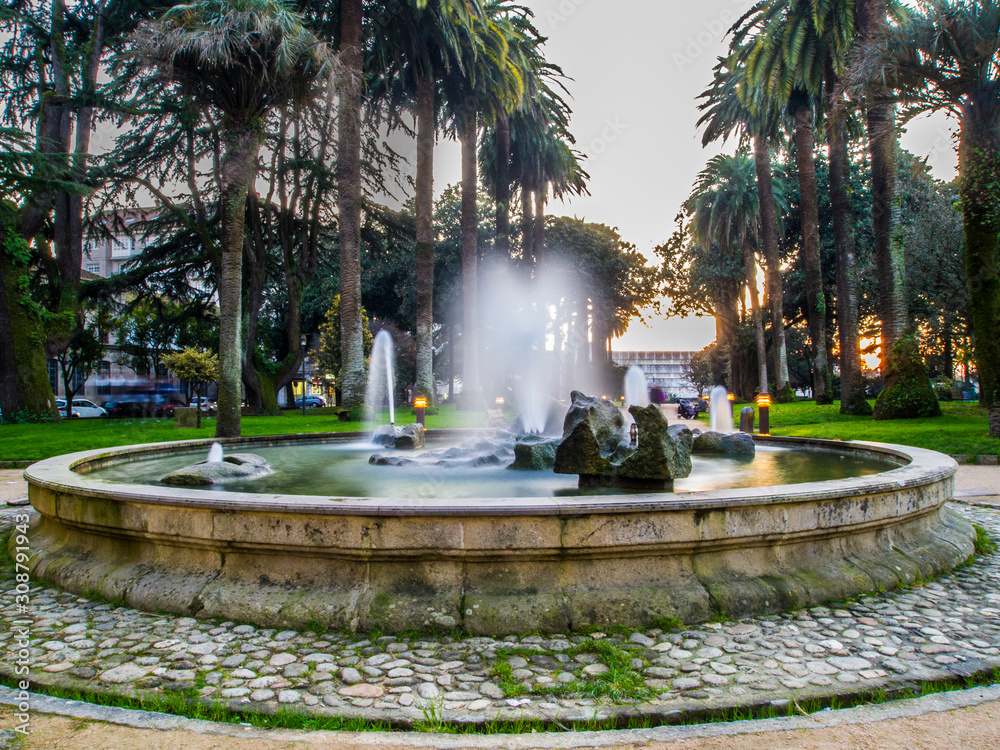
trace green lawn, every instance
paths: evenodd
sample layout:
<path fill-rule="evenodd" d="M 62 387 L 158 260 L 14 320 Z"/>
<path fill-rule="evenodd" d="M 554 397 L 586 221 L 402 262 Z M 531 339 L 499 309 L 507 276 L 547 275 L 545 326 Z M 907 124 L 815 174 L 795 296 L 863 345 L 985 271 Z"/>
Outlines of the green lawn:
<path fill-rule="evenodd" d="M 839 404 L 818 407 L 812 402 L 800 402 L 791 404 L 777 404 L 771 407 L 771 433 L 775 435 L 803 436 L 829 439 L 862 440 L 903 444 L 935 450 L 945 453 L 975 455 L 1000 453 L 1000 440 L 989 438 L 986 411 L 973 403 L 959 403 L 941 402 L 943 416 L 929 419 L 875 421 L 870 417 L 858 417 L 839 414 Z"/>
<path fill-rule="evenodd" d="M 876 422 L 869 418 L 840 415 L 838 405 L 818 407 L 810 401 L 790 404 L 776 404 L 771 409 L 771 434 L 852 440 L 868 440 L 917 446 L 952 454 L 1000 454 L 1000 440 L 988 438 L 986 412 L 972 403 L 942 403 L 943 417 L 932 419 Z M 175 429 L 171 420 L 93 419 L 39 424 L 0 424 L 0 461 L 35 460 L 76 451 L 125 445 L 213 437 L 215 420 L 204 420 L 202 429 Z M 287 412 L 281 417 L 243 417 L 243 435 L 267 435 L 365 430 L 363 423 L 338 421 L 337 416 L 308 412 L 304 419 L 299 412 Z M 485 412 L 459 412 L 451 405 L 441 406 L 441 414 L 427 416 L 427 428 L 485 427 Z M 397 424 L 404 425 L 414 421 L 412 410 L 405 409 L 397 413 Z M 699 421 L 703 430 L 706 420 L 703 414 Z"/>
<path fill-rule="evenodd" d="M 56 423 L 24 424 L 0 424 L 0 461 L 38 460 L 49 457 L 78 451 L 127 445 L 214 437 L 215 419 L 203 419 L 202 429 L 175 429 L 171 419 L 75 419 Z M 352 431 L 365 430 L 367 425 L 357 422 L 342 422 L 334 415 L 318 415 L 307 410 L 305 418 L 299 411 L 289 411 L 278 417 L 243 417 L 242 432 L 245 436 Z M 485 412 L 458 412 L 453 405 L 440 406 L 441 414 L 426 416 L 427 429 L 450 427 L 485 427 L 486 421 Z M 403 426 L 416 420 L 410 408 L 396 412 L 396 423 Z"/>

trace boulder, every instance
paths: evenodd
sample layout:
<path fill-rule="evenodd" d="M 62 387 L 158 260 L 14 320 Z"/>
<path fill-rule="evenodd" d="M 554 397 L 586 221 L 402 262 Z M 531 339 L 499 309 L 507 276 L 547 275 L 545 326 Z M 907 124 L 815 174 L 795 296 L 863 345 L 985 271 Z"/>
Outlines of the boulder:
<path fill-rule="evenodd" d="M 629 411 L 636 423 L 637 443 L 634 447 L 624 436 L 624 420 L 620 410 L 609 401 L 588 397 L 574 390 L 573 403 L 566 417 L 563 437 L 556 450 L 554 469 L 555 473 L 578 474 L 580 486 L 611 486 L 644 489 L 670 489 L 674 479 L 689 476 L 692 467 L 690 457 L 693 440 L 692 432 L 683 424 L 670 427 L 659 406 L 631 407 Z"/>
<path fill-rule="evenodd" d="M 692 470 L 691 454 L 694 438 L 690 429 L 684 425 L 670 426 L 658 405 L 651 404 L 645 407 L 631 406 L 629 412 L 635 420 L 638 434 L 637 444 L 634 451 L 619 466 L 616 473 L 619 477 L 668 481 L 689 476 Z"/>
<path fill-rule="evenodd" d="M 206 486 L 233 481 L 255 479 L 273 474 L 266 460 L 255 454 L 245 453 L 227 455 L 220 461 L 211 462 L 203 461 L 170 473 L 162 478 L 163 483 L 174 486 Z"/>
<path fill-rule="evenodd" d="M 624 419 L 619 408 L 609 401 L 589 396 L 575 390 L 571 394 L 572 404 L 565 417 L 563 435 L 556 452 L 554 464 L 554 473 L 585 475 L 608 475 L 614 473 L 614 458 L 623 458 L 628 453 L 625 444 Z"/>
<path fill-rule="evenodd" d="M 545 438 L 538 436 L 519 436 L 514 447 L 514 461 L 508 468 L 516 470 L 533 471 L 551 470 L 555 462 L 556 451 L 560 441 L 558 438 Z"/>
<path fill-rule="evenodd" d="M 401 428 L 390 425 L 383 425 L 378 427 L 373 434 L 371 441 L 377 445 L 399 449 L 410 450 L 425 447 L 425 430 L 423 425 L 414 423 Z"/>
<path fill-rule="evenodd" d="M 755 456 L 755 444 L 753 438 L 748 434 L 740 432 L 732 433 L 722 433 L 714 431 L 708 431 L 694 437 L 693 454 L 716 455 L 729 455 L 751 457 Z"/>

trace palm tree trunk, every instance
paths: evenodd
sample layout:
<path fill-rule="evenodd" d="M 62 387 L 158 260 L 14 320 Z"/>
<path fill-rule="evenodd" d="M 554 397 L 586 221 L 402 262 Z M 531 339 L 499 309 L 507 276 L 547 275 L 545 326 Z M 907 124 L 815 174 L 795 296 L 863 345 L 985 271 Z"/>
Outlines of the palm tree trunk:
<path fill-rule="evenodd" d="M 533 233 L 533 250 L 535 259 L 536 273 L 541 270 L 541 267 L 544 261 L 544 239 L 545 221 L 546 185 L 544 182 L 535 190 L 535 209 Z"/>
<path fill-rule="evenodd" d="M 477 268 L 478 259 L 477 224 L 477 147 L 478 131 L 477 120 L 474 115 L 466 125 L 462 140 L 462 169 L 463 173 L 461 217 L 463 307 L 463 377 L 462 408 L 470 410 L 479 409 L 484 407 L 479 369 L 478 316 L 478 291 Z"/>
<path fill-rule="evenodd" d="M 418 81 L 417 102 L 417 162 L 415 203 L 416 225 L 416 385 L 417 394 L 434 400 L 433 357 L 433 289 L 434 267 L 433 220 L 433 155 L 435 131 L 434 120 L 434 81 L 432 75 L 423 73 Z"/>
<path fill-rule="evenodd" d="M 895 108 L 888 103 L 869 108 L 867 112 L 867 127 L 872 174 L 872 215 L 876 268 L 879 287 L 879 308 L 881 323 L 882 383 L 892 378 L 890 355 L 893 347 L 909 326 L 904 284 L 905 264 L 904 248 L 900 228 L 901 201 L 897 191 L 898 161 Z M 857 0 L 857 22 L 862 44 L 881 32 L 887 23 L 888 0 Z"/>
<path fill-rule="evenodd" d="M 837 261 L 837 318 L 840 348 L 841 394 L 840 412 L 844 414 L 871 414 L 872 410 L 865 398 L 861 367 L 854 227 L 848 192 L 847 112 L 831 93 L 828 99 L 828 133 L 830 188 L 833 219 L 834 243 Z M 827 65 L 827 84 L 830 92 L 836 91 L 837 79 L 828 60 Z"/>
<path fill-rule="evenodd" d="M 219 283 L 220 325 L 219 356 L 219 392 L 216 437 L 238 437 L 241 433 L 242 346 L 241 341 L 242 313 L 242 263 L 247 195 L 253 187 L 261 138 L 251 125 L 226 132 L 227 148 L 221 167 L 222 179 L 220 194 L 222 214 L 221 269 Z"/>
<path fill-rule="evenodd" d="M 496 165 L 496 183 L 495 187 L 496 203 L 496 237 L 495 241 L 496 255 L 507 260 L 510 256 L 510 199 L 509 166 L 510 136 L 509 123 L 507 116 L 501 116 L 496 123 L 495 133 Z"/>
<path fill-rule="evenodd" d="M 745 233 L 742 242 L 742 251 L 748 290 L 750 294 L 752 315 L 756 336 L 759 378 L 758 383 L 758 392 L 766 394 L 768 387 L 768 376 L 765 333 L 757 286 L 756 260 L 749 233 Z"/>
<path fill-rule="evenodd" d="M 807 294 L 807 319 L 814 359 L 813 382 L 813 395 L 817 404 L 828 404 L 833 402 L 829 387 L 829 371 L 825 328 L 826 304 L 823 288 L 820 254 L 818 210 L 814 155 L 814 136 L 812 107 L 806 102 L 799 102 L 794 109 L 794 135 L 801 204 L 803 244 L 802 248 Z"/>
<path fill-rule="evenodd" d="M 526 268 L 531 268 L 535 261 L 534 252 L 533 209 L 531 192 L 529 188 L 522 186 L 521 193 L 522 220 L 521 222 L 522 260 Z"/>
<path fill-rule="evenodd" d="M 767 264 L 766 279 L 767 295 L 771 310 L 772 332 L 772 344 L 775 360 L 776 396 L 780 401 L 788 397 L 789 379 L 783 315 L 783 280 L 781 272 L 778 243 L 776 210 L 773 187 L 773 179 L 769 148 L 766 140 L 756 136 L 753 141 L 761 224 L 765 259 Z"/>
<path fill-rule="evenodd" d="M 978 110 L 989 110 L 989 106 L 973 101 L 966 101 L 962 107 L 959 165 L 965 242 L 966 270 L 969 287 L 975 356 L 980 386 L 980 401 L 988 411 L 990 437 L 1000 438 L 1000 249 L 997 244 L 1000 233 L 1000 154 L 1000 136 L 989 116 L 977 117 Z"/>
<path fill-rule="evenodd" d="M 341 4 L 341 58 L 345 71 L 342 81 L 341 101 L 338 118 L 338 192 L 340 268 L 340 315 L 342 360 L 339 387 L 341 391 L 341 403 L 347 410 L 359 406 L 364 402 L 366 380 L 363 345 L 360 254 L 361 207 L 361 139 L 362 31 L 362 0 L 344 0 Z"/>

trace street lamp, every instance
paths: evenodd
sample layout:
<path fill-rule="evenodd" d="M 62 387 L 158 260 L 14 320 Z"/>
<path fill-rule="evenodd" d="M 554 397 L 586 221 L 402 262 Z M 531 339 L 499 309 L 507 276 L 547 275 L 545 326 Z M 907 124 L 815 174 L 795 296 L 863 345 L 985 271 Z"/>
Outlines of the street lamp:
<path fill-rule="evenodd" d="M 301 335 L 300 341 L 302 356 L 302 416 L 306 417 L 306 353 L 307 339 L 306 335 Z"/>

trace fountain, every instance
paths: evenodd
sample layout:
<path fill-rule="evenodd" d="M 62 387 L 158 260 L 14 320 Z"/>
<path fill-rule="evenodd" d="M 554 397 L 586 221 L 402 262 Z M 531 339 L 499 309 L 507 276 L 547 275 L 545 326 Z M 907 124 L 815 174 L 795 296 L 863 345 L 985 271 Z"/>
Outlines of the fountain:
<path fill-rule="evenodd" d="M 731 433 L 735 431 L 732 413 L 732 404 L 729 400 L 729 394 L 724 386 L 718 385 L 713 388 L 710 394 L 710 425 L 713 432 Z"/>
<path fill-rule="evenodd" d="M 424 447 L 424 430 L 422 425 L 416 424 L 400 428 L 395 426 L 394 381 L 394 348 L 391 336 L 388 331 L 382 330 L 375 336 L 370 360 L 369 373 L 365 402 L 365 422 L 377 423 L 380 406 L 386 400 L 388 404 L 389 424 L 376 427 L 371 435 L 370 441 L 375 444 L 400 449 L 412 449 Z"/>
<path fill-rule="evenodd" d="M 643 370 L 637 365 L 632 365 L 628 369 L 624 378 L 623 385 L 623 389 L 626 412 L 631 405 L 635 405 L 644 408 L 650 404 L 646 376 Z"/>
<path fill-rule="evenodd" d="M 925 580 L 966 561 L 973 554 L 973 527 L 944 505 L 953 495 L 954 460 L 928 450 L 880 444 L 734 434 L 724 390 L 713 401 L 713 424 L 721 440 L 748 442 L 756 457 L 698 452 L 708 433 L 694 439 L 685 427 L 668 428 L 659 407 L 640 407 L 628 387 L 638 441 L 628 440 L 622 413 L 612 403 L 583 395 L 603 390 L 570 372 L 565 362 L 589 363 L 592 352 L 586 305 L 576 308 L 571 326 L 556 327 L 545 300 L 532 299 L 520 280 L 487 284 L 484 305 L 496 314 L 484 324 L 485 372 L 505 374 L 496 394 L 515 392 L 522 417 L 497 431 L 434 430 L 425 449 L 383 452 L 374 462 L 369 434 L 291 435 L 226 439 L 224 465 L 250 448 L 277 469 L 270 475 L 194 488 L 171 486 L 161 478 L 203 456 L 210 441 L 187 441 L 80 452 L 35 463 L 25 471 L 35 515 L 29 530 L 32 573 L 78 594 L 94 593 L 142 609 L 251 622 L 269 627 L 327 627 L 388 632 L 439 627 L 492 636 L 536 630 L 557 633 L 619 625 L 650 628 L 671 617 L 690 623 L 798 608 Z M 391 347 L 387 333 L 376 340 L 368 405 L 390 401 L 390 424 L 379 428 L 387 446 L 400 447 L 392 410 Z M 577 390 L 559 438 L 526 433 L 554 432 L 557 386 L 573 377 Z M 536 290 L 559 290 L 556 279 L 534 285 Z M 507 378 L 506 361 L 519 363 L 523 371 Z M 589 419 L 590 412 L 606 413 L 606 421 Z"/>

